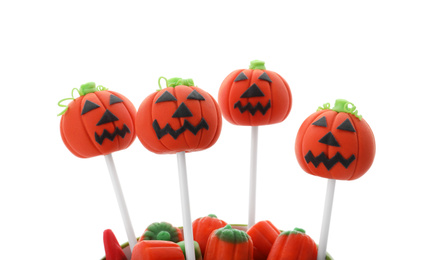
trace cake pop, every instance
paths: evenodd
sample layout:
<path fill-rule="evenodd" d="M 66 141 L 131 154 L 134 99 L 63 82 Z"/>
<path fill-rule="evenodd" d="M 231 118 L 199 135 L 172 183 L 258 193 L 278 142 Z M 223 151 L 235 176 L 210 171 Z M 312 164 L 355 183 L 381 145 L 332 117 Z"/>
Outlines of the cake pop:
<path fill-rule="evenodd" d="M 136 130 L 140 141 L 146 149 L 158 154 L 177 154 L 178 167 L 183 221 L 183 228 L 186 259 L 191 260 L 195 260 L 194 243 L 190 210 L 190 205 L 187 178 L 187 173 L 185 155 L 186 152 L 200 151 L 211 147 L 217 140 L 220 134 L 222 123 L 221 113 L 217 103 L 211 95 L 200 88 L 196 87 L 192 79 L 173 78 L 169 79 L 160 76 L 158 83 L 160 87 L 158 91 L 151 94 L 143 101 L 139 108 L 136 118 Z M 163 90 L 160 83 L 161 79 L 165 79 L 167 87 Z"/>
<path fill-rule="evenodd" d="M 328 179 L 325 204 L 318 253 L 318 260 L 325 258 L 329 227 L 335 186 L 336 180 L 354 180 L 359 178 L 365 174 L 373 163 L 375 152 L 375 141 L 373 133 L 366 121 L 359 115 L 354 104 L 343 99 L 337 99 L 332 109 L 328 103 L 321 107 L 304 121 L 299 130 L 296 138 L 295 149 L 297 159 L 302 169 L 310 174 Z"/>
<path fill-rule="evenodd" d="M 283 121 L 288 115 L 291 109 L 292 99 L 290 88 L 286 81 L 277 73 L 266 69 L 264 61 L 255 60 L 250 63 L 249 69 L 241 69 L 231 72 L 224 80 L 221 85 L 219 90 L 218 99 L 224 119 L 235 125 L 251 126 L 251 155 L 250 166 L 248 228 L 252 227 L 255 223 L 256 201 L 257 164 L 258 130 L 258 126 L 278 123 Z"/>
<path fill-rule="evenodd" d="M 117 92 L 111 91 L 102 86 L 96 86 L 94 82 L 90 82 L 85 84 L 81 85 L 80 89 L 74 88 L 71 93 L 71 98 L 67 98 L 60 101 L 58 105 L 65 108 L 61 113 L 60 129 L 62 140 L 71 153 L 80 158 L 88 158 L 100 155 L 104 155 L 125 227 L 131 251 L 136 243 L 136 238 L 128 212 L 112 156 L 112 153 L 121 150 L 128 148 L 136 138 L 134 121 L 136 114 L 136 110 L 130 100 Z M 65 100 L 72 100 L 67 106 L 62 104 Z M 74 93 L 75 90 L 79 93 L 80 97 L 74 98 Z"/>

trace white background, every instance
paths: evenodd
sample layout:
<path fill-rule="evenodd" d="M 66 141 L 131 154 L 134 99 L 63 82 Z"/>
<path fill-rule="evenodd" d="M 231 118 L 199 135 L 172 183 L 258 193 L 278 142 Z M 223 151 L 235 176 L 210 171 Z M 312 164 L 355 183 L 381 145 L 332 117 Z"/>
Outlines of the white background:
<path fill-rule="evenodd" d="M 337 181 L 329 239 L 328 251 L 337 259 L 437 259 L 440 255 L 442 226 L 440 149 L 442 145 L 440 108 L 442 75 L 442 4 L 438 1 L 371 1 L 143 1 L 14 1 L 2 1 L 0 5 L 0 50 L 1 122 L 0 245 L 2 259 L 99 259 L 104 255 L 102 232 L 108 228 L 112 229 L 121 243 L 127 240 L 107 170 L 104 158 L 78 159 L 65 148 L 59 133 L 58 101 L 69 96 L 72 89 L 90 80 L 125 95 L 138 107 L 146 96 L 157 89 L 159 76 L 193 78 L 196 84 L 216 97 L 221 81 L 233 70 L 248 67 L 250 60 L 264 60 L 268 69 L 278 72 L 290 84 L 293 96 L 292 112 L 283 123 L 259 128 L 257 220 L 269 219 L 280 229 L 302 228 L 318 242 L 327 180 L 304 173 L 297 163 L 294 151 L 296 133 L 302 121 L 324 103 L 343 97 L 352 102 L 370 125 L 376 137 L 377 153 L 372 168 L 358 181 Z M 226 120 L 217 143 L 211 149 L 187 155 L 192 219 L 212 213 L 230 223 L 247 223 L 250 128 L 231 125 Z M 114 153 L 115 162 L 136 234 L 140 235 L 148 224 L 158 221 L 168 221 L 177 226 L 182 225 L 176 156 L 152 154 L 136 140 L 127 150 Z"/>

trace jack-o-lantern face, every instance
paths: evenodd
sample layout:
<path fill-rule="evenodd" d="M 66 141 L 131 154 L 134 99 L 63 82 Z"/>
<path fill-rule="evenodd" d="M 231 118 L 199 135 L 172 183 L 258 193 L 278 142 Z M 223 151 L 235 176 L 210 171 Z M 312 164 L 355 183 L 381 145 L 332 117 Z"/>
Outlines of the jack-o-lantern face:
<path fill-rule="evenodd" d="M 161 154 L 164 153 L 175 153 L 183 151 L 189 152 L 206 149 L 213 145 L 219 137 L 221 129 L 221 113 L 218 105 L 211 95 L 201 89 L 190 84 L 188 85 L 180 85 L 168 87 L 150 95 L 143 101 L 137 113 L 136 124 L 137 133 L 140 141 L 150 151 Z"/>
<path fill-rule="evenodd" d="M 307 118 L 299 129 L 296 141 L 295 149 L 298 162 L 305 171 L 313 175 L 331 179 L 346 180 L 353 180 L 362 176 L 370 167 L 374 159 L 375 151 L 375 143 L 374 136 L 369 126 L 364 119 L 358 118 L 349 112 L 348 107 L 350 103 L 344 100 L 337 100 L 335 106 L 332 110 L 328 109 L 318 111 Z M 343 110 L 337 109 L 340 107 L 345 109 Z"/>
<path fill-rule="evenodd" d="M 104 155 L 127 148 L 135 140 L 134 121 L 136 114 L 136 110 L 132 103 L 125 97 L 118 93 L 112 91 L 95 89 L 95 83 L 88 83 L 83 85 L 79 91 L 82 95 L 69 103 L 67 111 L 63 114 L 60 125 L 62 139 L 69 150 L 75 155 L 82 158 L 86 158 L 100 155 Z"/>
<path fill-rule="evenodd" d="M 265 69 L 264 62 L 260 61 L 252 61 L 249 69 L 243 69 L 234 71 L 228 75 L 221 85 L 218 98 L 223 115 L 226 120 L 233 124 L 254 126 L 272 124 L 283 121 L 289 114 L 291 107 L 291 92 L 287 83 L 281 76 L 274 72 Z"/>

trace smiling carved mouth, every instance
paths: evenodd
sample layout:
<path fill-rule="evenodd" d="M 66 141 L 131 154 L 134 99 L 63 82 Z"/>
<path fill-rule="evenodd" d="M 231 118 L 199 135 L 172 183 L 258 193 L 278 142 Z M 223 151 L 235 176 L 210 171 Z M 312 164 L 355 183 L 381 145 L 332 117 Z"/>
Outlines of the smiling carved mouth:
<path fill-rule="evenodd" d="M 325 167 L 329 170 L 337 163 L 339 162 L 346 168 L 355 160 L 355 156 L 351 155 L 348 159 L 346 159 L 338 152 L 331 158 L 327 158 L 327 157 L 323 151 L 320 155 L 319 155 L 315 157 L 311 151 L 309 150 L 305 157 L 304 157 L 307 163 L 307 164 L 311 162 L 315 167 L 316 168 L 318 167 L 320 163 L 323 163 Z"/>
<path fill-rule="evenodd" d="M 112 141 L 114 140 L 117 135 L 123 138 L 125 137 L 126 133 L 130 133 L 130 130 L 126 124 L 123 124 L 122 130 L 117 127 L 115 129 L 113 133 L 111 133 L 105 129 L 101 135 L 98 135 L 95 131 L 95 139 L 101 146 L 104 141 L 104 139 L 108 139 Z"/>
<path fill-rule="evenodd" d="M 240 101 L 239 101 L 234 104 L 234 108 L 238 108 L 242 114 L 243 113 L 246 111 L 248 111 L 253 115 L 258 111 L 259 111 L 263 114 L 261 115 L 265 115 L 268 110 L 271 106 L 270 99 L 265 107 L 259 102 L 254 106 L 249 102 L 244 106 L 243 107 Z"/>
<path fill-rule="evenodd" d="M 188 130 L 194 134 L 196 136 L 197 132 L 204 128 L 204 129 L 208 130 L 209 128 L 208 124 L 204 118 L 202 118 L 199 124 L 195 126 L 192 125 L 188 120 L 184 120 L 184 122 L 182 126 L 178 129 L 174 131 L 168 122 L 164 128 L 160 128 L 158 121 L 154 119 L 153 126 L 153 127 L 155 131 L 158 138 L 159 139 L 160 139 L 167 134 L 169 134 L 175 139 L 186 130 Z"/>

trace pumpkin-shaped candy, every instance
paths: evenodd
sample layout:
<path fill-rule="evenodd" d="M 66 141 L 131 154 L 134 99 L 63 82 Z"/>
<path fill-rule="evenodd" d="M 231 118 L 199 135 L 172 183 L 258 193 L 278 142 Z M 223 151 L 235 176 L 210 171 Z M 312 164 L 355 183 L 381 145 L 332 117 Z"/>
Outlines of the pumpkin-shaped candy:
<path fill-rule="evenodd" d="M 330 109 L 330 104 L 326 104 L 311 115 L 304 121 L 299 130 L 296 138 L 295 149 L 297 159 L 303 170 L 310 174 L 330 179 L 345 180 L 353 180 L 358 178 L 365 174 L 372 164 L 375 154 L 375 141 L 373 133 L 370 127 L 364 119 L 357 113 L 356 108 L 353 104 L 343 99 L 338 99 L 332 109 Z"/>
<path fill-rule="evenodd" d="M 139 241 L 146 240 L 158 240 L 171 241 L 176 243 L 183 240 L 183 235 L 180 229 L 171 225 L 170 223 L 166 222 L 156 222 L 151 224 L 145 229 L 145 230 L 139 240 Z"/>
<path fill-rule="evenodd" d="M 256 60 L 251 62 L 249 69 L 243 69 L 235 70 L 226 77 L 222 83 L 219 90 L 218 99 L 224 118 L 231 123 L 237 125 L 253 126 L 266 125 L 282 122 L 288 115 L 291 109 L 292 99 L 290 88 L 286 81 L 277 73 L 266 69 L 263 61 Z"/>
<path fill-rule="evenodd" d="M 102 155 L 106 155 L 129 147 L 135 139 L 135 122 L 136 110 L 132 103 L 124 96 L 116 92 L 110 91 L 101 86 L 96 87 L 95 83 L 91 82 L 82 85 L 78 91 L 80 96 L 74 99 L 72 90 L 72 98 L 63 99 L 58 105 L 65 107 L 67 106 L 59 104 L 66 100 L 72 100 L 62 114 L 60 125 L 61 136 L 64 143 L 69 150 L 75 155 L 81 158 L 87 158 Z"/>
<path fill-rule="evenodd" d="M 195 87 L 191 79 L 184 80 L 180 78 L 173 78 L 166 81 L 167 87 L 149 95 L 142 103 L 139 108 L 136 118 L 136 128 L 140 142 L 149 150 L 155 153 L 161 154 L 198 151 L 206 149 L 212 146 L 217 140 L 220 134 L 222 123 L 221 113 L 218 104 L 210 94 L 200 88 Z"/>
<path fill-rule="evenodd" d="M 313 240 L 307 235 L 303 229 L 296 228 L 292 231 L 285 231 L 280 234 L 277 238 L 274 243 L 267 259 L 270 260 L 284 260 L 288 259 L 293 260 L 317 260 L 317 246 Z"/>
<path fill-rule="evenodd" d="M 245 231 L 234 229 L 229 225 L 226 225 L 226 227 L 213 231 L 208 240 L 204 256 L 204 260 L 253 260 L 253 243 L 251 239 Z"/>
<path fill-rule="evenodd" d="M 156 240 L 144 240 L 137 243 L 133 249 L 131 260 L 185 260 L 183 252 L 178 244 L 170 241 Z"/>
<path fill-rule="evenodd" d="M 215 230 L 226 226 L 227 224 L 225 221 L 218 219 L 216 215 L 212 214 L 207 215 L 209 216 L 202 217 L 197 219 L 193 221 L 192 226 L 194 240 L 198 242 L 201 249 L 201 253 L 204 255 L 206 247 L 207 241 L 211 233 Z"/>
<path fill-rule="evenodd" d="M 253 242 L 254 251 L 253 252 L 253 260 L 266 260 L 269 254 L 273 244 L 276 239 L 281 232 L 269 221 L 265 220 L 266 221 L 261 221 L 252 226 L 247 232 L 247 233 L 251 238 Z"/>

